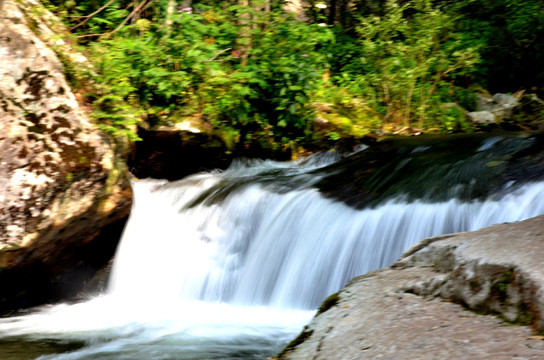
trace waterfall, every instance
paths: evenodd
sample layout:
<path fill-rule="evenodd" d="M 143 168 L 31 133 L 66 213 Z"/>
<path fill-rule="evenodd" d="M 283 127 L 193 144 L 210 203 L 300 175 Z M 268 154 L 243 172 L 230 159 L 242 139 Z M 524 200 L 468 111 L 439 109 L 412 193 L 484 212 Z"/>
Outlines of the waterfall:
<path fill-rule="evenodd" d="M 426 237 L 447 233 L 473 230 L 497 223 L 518 221 L 544 213 L 544 181 L 535 181 L 522 184 L 504 183 L 500 191 L 484 198 L 431 201 L 427 199 L 411 199 L 401 192 L 370 207 L 354 207 L 323 194 L 317 185 L 332 172 L 322 170 L 338 160 L 333 152 L 297 163 L 279 163 L 268 161 L 239 161 L 225 171 L 196 174 L 175 182 L 147 179 L 134 181 L 134 205 L 116 256 L 107 293 L 85 303 L 50 305 L 30 314 L 0 319 L 0 358 L 2 354 L 2 338 L 14 338 L 30 342 L 55 340 L 72 345 L 59 353 L 57 348 L 44 350 L 39 359 L 121 359 L 125 358 L 190 359 L 263 359 L 280 350 L 309 320 L 325 297 L 338 290 L 353 277 L 389 265 L 413 244 Z"/>
<path fill-rule="evenodd" d="M 144 180 L 135 182 L 135 206 L 116 258 L 110 289 L 111 294 L 133 298 L 154 298 L 177 297 L 189 300 L 298 309 L 315 309 L 327 295 L 338 290 L 353 277 L 391 264 L 409 247 L 423 238 L 447 233 L 474 230 L 497 223 L 521 220 L 544 213 L 544 183 L 537 183 L 525 186 L 496 200 L 464 202 L 454 199 L 441 203 L 405 202 L 402 198 L 389 200 L 377 207 L 358 210 L 336 201 L 322 197 L 311 185 L 316 179 L 308 179 L 306 184 L 299 181 L 295 189 L 279 192 L 275 183 L 259 183 L 258 165 L 253 165 L 250 171 L 252 180 L 226 195 L 219 202 L 208 204 L 204 201 L 189 207 L 201 194 L 212 195 L 212 189 L 226 179 L 230 185 L 243 181 L 230 173 L 197 174 L 175 183 L 165 183 L 159 180 Z M 283 164 L 275 169 L 268 162 L 260 168 L 265 177 L 273 170 L 282 170 Z M 233 172 L 239 174 L 245 172 L 238 167 Z"/>

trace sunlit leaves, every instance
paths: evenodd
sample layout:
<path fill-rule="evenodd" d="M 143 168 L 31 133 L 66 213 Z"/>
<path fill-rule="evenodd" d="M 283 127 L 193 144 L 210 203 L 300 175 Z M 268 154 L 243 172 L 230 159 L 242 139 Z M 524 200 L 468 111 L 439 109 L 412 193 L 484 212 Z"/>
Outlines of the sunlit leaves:
<path fill-rule="evenodd" d="M 322 72 L 326 69 L 326 57 L 316 49 L 334 38 L 328 30 L 298 21 L 279 10 L 266 12 L 262 8 L 234 5 L 223 9 L 219 7 L 205 7 L 192 11 L 179 11 L 169 15 L 167 20 L 157 17 L 137 20 L 133 25 L 127 26 L 110 38 L 104 38 L 92 44 L 94 58 L 100 65 L 101 77 L 97 80 L 122 100 L 133 106 L 135 111 L 152 114 L 162 113 L 157 108 L 171 109 L 175 105 L 185 113 L 195 113 L 215 127 L 231 129 L 234 133 L 242 134 L 242 142 L 251 139 L 253 134 L 267 134 L 273 141 L 303 136 L 312 111 L 309 105 L 310 96 L 319 86 Z M 245 46 L 249 50 L 245 64 L 241 61 L 239 46 Z M 103 108 L 105 102 L 95 101 L 96 108 Z M 242 21 L 249 22 L 250 26 L 241 26 Z M 126 109 L 117 108 L 117 112 L 124 113 Z"/>
<path fill-rule="evenodd" d="M 428 0 L 416 0 L 400 4 L 393 0 L 388 0 L 385 6 L 385 14 L 380 17 L 371 15 L 362 19 L 358 30 L 362 55 L 360 61 L 365 71 L 358 74 L 350 74 L 339 79 L 341 84 L 347 86 L 354 92 L 363 96 L 382 112 L 385 122 L 392 122 L 404 126 L 414 126 L 421 127 L 434 121 L 435 115 L 429 108 L 438 106 L 441 102 L 449 100 L 441 98 L 440 87 L 451 86 L 455 77 L 462 73 L 470 72 L 473 65 L 479 61 L 477 49 L 467 48 L 455 31 L 455 17 L 432 6 L 432 2 Z"/>

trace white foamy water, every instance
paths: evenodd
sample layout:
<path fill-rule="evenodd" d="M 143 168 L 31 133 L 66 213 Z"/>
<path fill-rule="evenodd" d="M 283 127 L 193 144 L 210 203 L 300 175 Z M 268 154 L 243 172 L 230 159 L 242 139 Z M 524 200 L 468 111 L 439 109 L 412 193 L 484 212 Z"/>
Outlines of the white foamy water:
<path fill-rule="evenodd" d="M 105 295 L 80 304 L 70 305 L 66 304 L 46 307 L 33 314 L 0 320 L 0 335 L 22 336 L 22 339 L 34 341 L 55 339 L 68 343 L 72 341 L 85 341 L 85 346 L 81 349 L 63 354 L 44 355 L 38 358 L 59 360 L 86 359 L 226 359 L 233 358 L 262 359 L 277 351 L 311 319 L 313 312 L 308 311 L 276 310 L 263 307 L 242 307 L 221 303 L 167 299 L 151 303 L 146 301 L 136 299 L 131 302 L 109 295 Z"/>
<path fill-rule="evenodd" d="M 312 317 L 315 309 L 326 296 L 338 290 L 353 277 L 390 264 L 414 243 L 426 237 L 453 232 L 473 230 L 496 223 L 518 221 L 544 213 L 544 183 L 528 184 L 498 199 L 465 203 L 454 200 L 441 203 L 404 202 L 400 200 L 391 200 L 373 209 L 358 210 L 322 197 L 310 184 L 317 180 L 303 173 L 322 164 L 308 163 L 301 167 L 260 161 L 249 167 L 238 164 L 225 173 L 198 174 L 174 183 L 157 180 L 141 180 L 134 183 L 135 203 L 116 256 L 108 293 L 81 304 L 49 306 L 29 315 L 0 319 L 0 336 L 22 336 L 26 339 L 56 339 L 60 341 L 84 341 L 85 347 L 64 354 L 44 355 L 41 359 L 262 359 L 279 351 Z M 296 186 L 279 181 L 286 174 L 297 175 Z M 264 170 L 267 181 L 255 181 Z M 232 189 L 214 197 L 224 186 Z M 281 185 L 273 183 L 276 176 Z"/>

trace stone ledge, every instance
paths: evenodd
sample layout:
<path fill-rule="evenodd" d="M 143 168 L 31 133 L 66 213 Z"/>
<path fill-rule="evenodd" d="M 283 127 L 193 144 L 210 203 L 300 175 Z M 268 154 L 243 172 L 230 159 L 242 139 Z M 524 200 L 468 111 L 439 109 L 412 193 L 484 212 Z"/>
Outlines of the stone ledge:
<path fill-rule="evenodd" d="M 544 303 L 542 265 L 544 254 L 544 215 L 521 222 L 497 225 L 479 231 L 455 234 L 427 240 L 414 248 L 390 268 L 372 272 L 354 279 L 339 292 L 335 302 L 316 317 L 304 330 L 306 336 L 299 343 L 280 354 L 279 358 L 296 360 L 343 359 L 514 359 L 544 359 L 544 341 L 533 333 L 543 331 L 542 312 Z M 504 320 L 529 324 L 530 326 L 515 325 Z M 466 306 L 479 312 L 468 311 Z"/>

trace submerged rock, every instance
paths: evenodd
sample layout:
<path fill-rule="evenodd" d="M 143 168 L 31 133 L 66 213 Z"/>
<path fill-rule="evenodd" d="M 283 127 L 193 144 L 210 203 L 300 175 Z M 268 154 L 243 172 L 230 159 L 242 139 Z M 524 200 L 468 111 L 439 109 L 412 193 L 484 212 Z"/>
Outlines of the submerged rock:
<path fill-rule="evenodd" d="M 67 289 L 52 289 L 59 286 L 78 287 L 70 279 L 78 278 L 91 267 L 87 261 L 108 249 L 109 253 L 102 261 L 106 261 L 113 251 L 122 223 L 130 209 L 131 192 L 124 167 L 115 154 L 113 144 L 99 134 L 80 107 L 64 75 L 64 67 L 55 53 L 31 30 L 46 25 L 37 23 L 48 16 L 37 16 L 31 20 L 25 18 L 24 7 L 33 7 L 35 13 L 48 13 L 39 3 L 20 5 L 12 1 L 2 1 L 0 5 L 0 271 L 0 311 L 47 300 L 57 293 Z M 100 238 L 100 234 L 109 233 L 107 237 Z"/>
<path fill-rule="evenodd" d="M 376 206 L 388 200 L 403 198 L 410 201 L 444 202 L 454 198 L 463 201 L 485 200 L 491 196 L 499 197 L 527 183 L 544 180 L 544 132 L 527 132 L 525 133 L 459 134 L 445 136 L 429 135 L 410 137 L 384 137 L 370 145 L 366 150 L 355 153 L 341 161 L 314 172 L 323 178 L 315 185 L 324 196 L 341 201 L 359 209 Z"/>
<path fill-rule="evenodd" d="M 427 239 L 415 246 L 390 268 L 376 271 L 354 279 L 330 301 L 304 330 L 300 337 L 280 354 L 278 358 L 295 360 L 310 359 L 461 359 L 539 359 L 544 358 L 544 343 L 541 336 L 534 336 L 534 332 L 542 332 L 544 328 L 544 277 L 542 273 L 542 260 L 544 256 L 544 215 L 521 222 L 497 225 L 477 231 L 448 235 Z"/>

